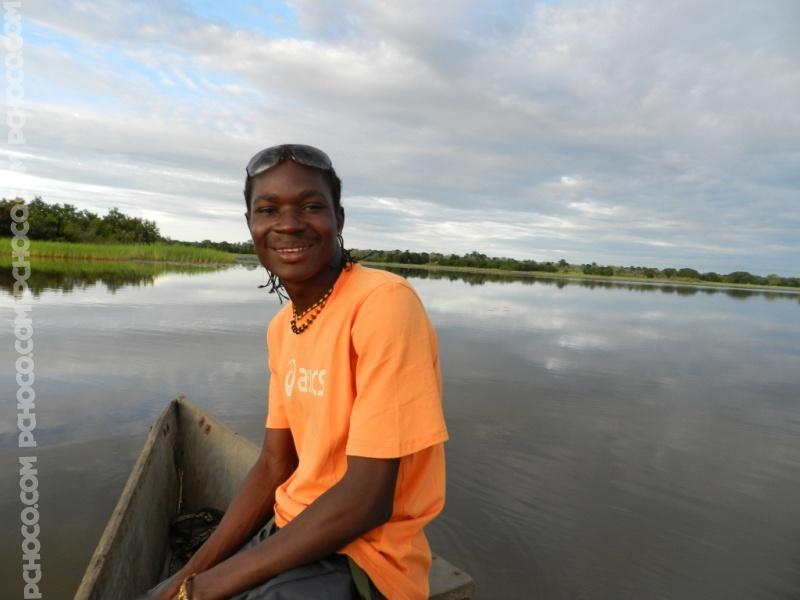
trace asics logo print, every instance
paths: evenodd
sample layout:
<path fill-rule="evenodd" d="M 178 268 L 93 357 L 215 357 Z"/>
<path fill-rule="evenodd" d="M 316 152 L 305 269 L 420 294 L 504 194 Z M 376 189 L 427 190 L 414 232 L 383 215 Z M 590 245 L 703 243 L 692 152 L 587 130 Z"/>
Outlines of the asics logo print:
<path fill-rule="evenodd" d="M 284 390 L 287 397 L 292 396 L 295 386 L 298 392 L 303 393 L 307 393 L 317 397 L 324 395 L 326 369 L 309 369 L 301 367 L 299 369 L 294 358 L 288 362 L 286 377 L 284 379 Z"/>
<path fill-rule="evenodd" d="M 288 370 L 284 380 L 284 390 L 287 397 L 292 395 L 294 385 L 296 376 L 296 362 L 293 358 L 288 365 Z"/>

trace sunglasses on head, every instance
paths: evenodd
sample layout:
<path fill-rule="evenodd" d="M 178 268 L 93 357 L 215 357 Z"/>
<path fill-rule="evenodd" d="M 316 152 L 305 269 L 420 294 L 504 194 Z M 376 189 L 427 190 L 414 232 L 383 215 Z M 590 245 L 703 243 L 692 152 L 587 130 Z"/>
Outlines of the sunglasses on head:
<path fill-rule="evenodd" d="M 247 175 L 251 178 L 265 171 L 290 158 L 296 162 L 303 165 L 329 171 L 333 169 L 332 162 L 326 153 L 312 146 L 300 144 L 284 144 L 267 148 L 259 152 L 251 158 L 246 168 Z"/>

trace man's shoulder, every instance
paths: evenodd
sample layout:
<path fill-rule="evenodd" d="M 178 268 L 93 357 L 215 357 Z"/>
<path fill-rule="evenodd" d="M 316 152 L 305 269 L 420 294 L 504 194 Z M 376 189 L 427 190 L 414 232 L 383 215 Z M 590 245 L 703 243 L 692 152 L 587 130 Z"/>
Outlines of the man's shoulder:
<path fill-rule="evenodd" d="M 369 267 L 356 263 L 350 267 L 352 271 L 353 279 L 366 283 L 378 285 L 388 282 L 398 282 L 407 283 L 404 277 L 385 270 Z"/>
<path fill-rule="evenodd" d="M 410 323 L 416 326 L 430 325 L 422 299 L 416 290 L 405 278 L 390 272 L 354 265 L 353 270 L 353 277 L 348 284 L 348 306 L 352 316 L 372 315 L 372 320 L 384 326 L 390 321 L 397 323 Z"/>
<path fill-rule="evenodd" d="M 376 289 L 386 286 L 400 286 L 413 289 L 406 279 L 396 274 L 383 270 L 368 267 L 358 264 L 354 264 L 351 268 L 350 282 L 352 285 L 352 291 L 360 295 L 368 295 Z"/>

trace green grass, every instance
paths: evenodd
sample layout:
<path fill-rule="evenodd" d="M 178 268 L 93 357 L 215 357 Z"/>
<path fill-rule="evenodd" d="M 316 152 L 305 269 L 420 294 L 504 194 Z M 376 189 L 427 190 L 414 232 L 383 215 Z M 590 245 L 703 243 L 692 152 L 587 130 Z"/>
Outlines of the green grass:
<path fill-rule="evenodd" d="M 93 260 L 87 261 L 59 259 L 36 258 L 30 261 L 31 270 L 26 285 L 35 298 L 50 290 L 58 290 L 68 292 L 102 283 L 112 293 L 119 289 L 130 286 L 152 286 L 161 275 L 176 273 L 184 275 L 192 275 L 206 273 L 228 268 L 233 265 L 193 263 Z M 11 254 L 0 253 L 0 289 L 15 297 Z"/>
<path fill-rule="evenodd" d="M 58 260 L 105 261 L 136 261 L 204 264 L 226 264 L 235 262 L 235 255 L 217 250 L 177 244 L 172 245 L 163 243 L 147 244 L 104 244 L 64 242 L 37 240 L 30 240 L 30 256 L 33 261 L 39 259 Z M 0 247 L 7 249 L 0 254 L 11 254 L 11 238 L 0 238 Z"/>
<path fill-rule="evenodd" d="M 165 273 L 185 273 L 190 274 L 214 271 L 230 265 L 221 265 L 209 263 L 180 263 L 176 262 L 146 261 L 71 260 L 43 258 L 39 257 L 31 261 L 31 274 L 52 274 L 72 276 L 97 277 L 110 276 L 137 278 L 153 277 Z M 3 253 L 0 257 L 0 268 L 8 268 L 12 267 L 13 256 Z"/>

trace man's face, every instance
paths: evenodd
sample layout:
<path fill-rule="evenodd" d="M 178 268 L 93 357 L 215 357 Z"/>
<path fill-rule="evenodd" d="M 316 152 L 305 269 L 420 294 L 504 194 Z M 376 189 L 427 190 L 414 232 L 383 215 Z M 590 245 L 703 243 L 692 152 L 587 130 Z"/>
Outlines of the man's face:
<path fill-rule="evenodd" d="M 345 222 L 342 209 L 335 210 L 328 183 L 322 171 L 287 160 L 254 178 L 251 193 L 251 206 L 246 218 L 260 263 L 278 277 L 291 294 L 293 287 L 323 285 L 330 278 L 330 269 L 339 265 L 340 253 L 337 237 Z"/>

